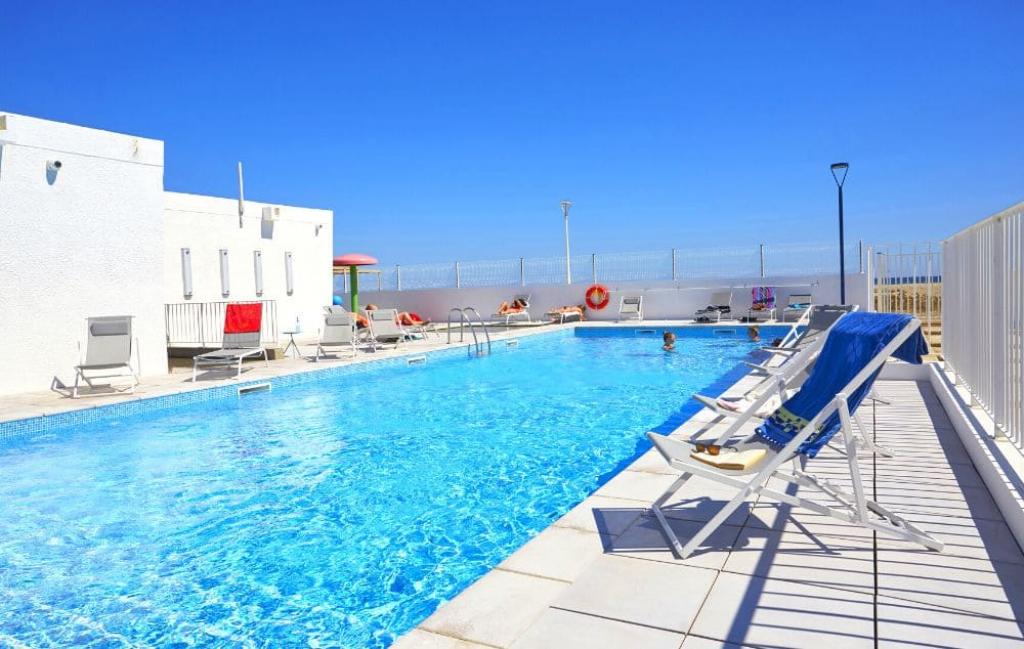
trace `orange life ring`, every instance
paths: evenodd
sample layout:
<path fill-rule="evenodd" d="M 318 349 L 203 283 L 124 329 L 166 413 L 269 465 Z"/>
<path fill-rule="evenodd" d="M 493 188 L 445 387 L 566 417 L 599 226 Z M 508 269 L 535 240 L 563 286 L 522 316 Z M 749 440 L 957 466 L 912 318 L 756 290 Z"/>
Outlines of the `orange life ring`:
<path fill-rule="evenodd" d="M 606 286 L 599 284 L 594 284 L 589 287 L 585 294 L 585 300 L 588 307 L 594 310 L 601 310 L 608 306 L 610 299 L 610 293 Z"/>

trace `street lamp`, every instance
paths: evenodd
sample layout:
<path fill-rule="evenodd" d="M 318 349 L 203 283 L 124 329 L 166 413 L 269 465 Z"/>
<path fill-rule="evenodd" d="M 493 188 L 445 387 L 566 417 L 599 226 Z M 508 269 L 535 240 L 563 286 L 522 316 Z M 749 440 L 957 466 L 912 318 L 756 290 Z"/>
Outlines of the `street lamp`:
<path fill-rule="evenodd" d="M 840 304 L 846 305 L 845 290 L 845 271 L 844 238 L 844 220 L 843 187 L 849 166 L 848 162 L 838 162 L 831 165 L 830 169 L 838 189 L 839 240 L 840 274 Z"/>
<path fill-rule="evenodd" d="M 569 211 L 572 204 L 570 200 L 563 200 L 560 204 L 563 213 L 564 221 L 565 247 L 566 277 L 566 284 L 570 286 L 572 282 L 571 277 L 570 247 L 569 242 Z"/>

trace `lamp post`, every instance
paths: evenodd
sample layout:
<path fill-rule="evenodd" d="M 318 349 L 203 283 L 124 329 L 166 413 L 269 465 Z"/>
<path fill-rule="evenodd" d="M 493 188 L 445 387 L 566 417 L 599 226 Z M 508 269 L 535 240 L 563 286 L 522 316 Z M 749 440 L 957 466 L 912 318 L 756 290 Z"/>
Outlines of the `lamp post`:
<path fill-rule="evenodd" d="M 565 248 L 566 268 L 566 284 L 570 286 L 572 282 L 571 277 L 570 247 L 569 240 L 569 211 L 572 204 L 570 200 L 563 200 L 560 204 L 563 213 L 564 221 Z"/>
<path fill-rule="evenodd" d="M 838 190 L 839 241 L 840 275 L 840 304 L 846 305 L 845 290 L 845 266 L 844 233 L 844 220 L 843 187 L 849 166 L 848 162 L 837 162 L 830 165 L 830 170 L 836 183 Z"/>

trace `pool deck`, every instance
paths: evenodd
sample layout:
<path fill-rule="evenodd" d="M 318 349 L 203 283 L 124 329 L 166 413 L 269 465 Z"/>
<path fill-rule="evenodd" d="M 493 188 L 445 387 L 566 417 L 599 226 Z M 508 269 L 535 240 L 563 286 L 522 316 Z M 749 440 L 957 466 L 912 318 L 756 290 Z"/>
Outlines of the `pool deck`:
<path fill-rule="evenodd" d="M 948 544 L 942 554 L 766 499 L 753 499 L 729 519 L 694 556 L 684 561 L 675 558 L 648 507 L 677 474 L 652 450 L 398 641 L 395 649 L 572 648 L 733 649 L 740 647 L 1024 647 L 1024 556 L 983 484 L 929 383 L 906 380 L 878 380 L 877 392 L 892 404 L 876 406 L 875 440 L 897 452 L 897 458 L 861 458 L 867 492 Z M 669 514 L 679 536 L 691 534 L 736 492 L 695 477 L 678 493 L 686 506 Z M 807 467 L 841 484 L 849 482 L 845 459 L 829 448 Z M 722 425 L 705 409 L 672 434 L 681 438 L 714 437 Z M 729 392 L 742 391 L 750 379 L 744 379 Z"/>
<path fill-rule="evenodd" d="M 201 372 L 196 383 L 191 382 L 191 368 L 177 368 L 170 373 L 144 376 L 134 394 L 105 392 L 72 400 L 64 391 L 50 390 L 36 390 L 8 395 L 0 395 L 0 423 L 13 420 L 53 415 L 131 401 L 183 393 L 229 385 L 236 381 L 233 371 Z M 447 344 L 447 331 L 441 330 L 427 335 L 425 339 L 406 342 L 397 348 L 389 344 L 374 352 L 362 347 L 353 358 L 348 358 L 342 352 L 342 358 L 312 362 L 307 358 L 288 357 L 270 361 L 268 368 L 261 360 L 246 360 L 239 381 L 249 382 L 357 363 L 364 363 L 469 345 L 455 342 Z M 593 321 L 558 324 L 495 326 L 487 327 L 493 341 L 499 341 L 578 327 L 635 327 L 652 328 L 688 325 L 705 327 L 720 326 L 747 326 L 737 321 L 726 321 L 716 324 L 696 324 L 690 321 L 632 321 Z M 302 355 L 311 357 L 315 346 L 315 339 L 298 340 Z M 60 378 L 67 380 L 73 378 L 70 360 L 67 375 Z M 787 326 L 793 323 L 765 323 Z M 471 338 L 467 329 L 465 338 L 468 342 Z M 82 394 L 89 393 L 86 386 Z"/>
<path fill-rule="evenodd" d="M 1024 647 L 1024 558 L 929 384 L 910 380 L 879 380 L 876 390 L 892 404 L 876 406 L 875 440 L 898 451 L 898 458 L 861 458 L 868 493 L 948 543 L 941 554 L 765 499 L 754 499 L 734 514 L 697 554 L 685 561 L 675 559 L 647 507 L 677 475 L 652 450 L 398 641 L 396 648 L 566 647 L 667 647 L 689 649 L 763 647 Z M 0 397 L 0 421 L 53 414 L 231 384 L 233 380 L 208 375 L 193 385 L 188 371 L 146 378 L 135 394 L 72 399 L 50 390 Z M 372 353 L 360 352 L 354 360 L 312 362 L 294 358 L 247 364 L 243 382 L 448 348 L 443 335 Z M 679 494 L 687 504 L 669 514 L 680 535 L 691 533 L 731 497 L 728 489 L 694 477 Z M 724 424 L 704 409 L 672 434 L 682 438 L 715 436 Z M 827 449 L 808 467 L 841 483 L 848 480 L 842 457 Z M 491 330 L 494 341 L 580 326 L 572 324 Z M 644 321 L 641 327 L 678 326 L 684 322 Z M 728 391 L 741 394 L 752 380 L 745 377 Z"/>
<path fill-rule="evenodd" d="M 179 394 L 229 385 L 233 383 L 265 380 L 305 372 L 314 372 L 337 366 L 364 363 L 458 347 L 467 347 L 469 343 L 447 343 L 447 331 L 428 334 L 425 339 L 405 342 L 398 347 L 386 345 L 373 352 L 362 346 L 353 358 L 348 358 L 345 351 L 340 354 L 341 358 L 313 362 L 307 358 L 289 357 L 271 360 L 267 367 L 262 359 L 245 361 L 241 378 L 236 380 L 232 371 L 200 372 L 197 382 L 191 382 L 191 368 L 177 368 L 170 373 L 144 376 L 135 393 L 104 393 L 73 399 L 63 392 L 54 390 L 39 390 L 9 395 L 0 395 L 0 423 L 24 418 L 46 416 L 137 400 Z M 493 342 L 575 327 L 578 323 L 561 325 L 497 327 L 488 329 Z M 315 339 L 297 341 L 303 356 L 311 357 L 315 348 Z M 453 341 L 458 337 L 453 332 Z M 466 340 L 471 338 L 467 331 Z"/>

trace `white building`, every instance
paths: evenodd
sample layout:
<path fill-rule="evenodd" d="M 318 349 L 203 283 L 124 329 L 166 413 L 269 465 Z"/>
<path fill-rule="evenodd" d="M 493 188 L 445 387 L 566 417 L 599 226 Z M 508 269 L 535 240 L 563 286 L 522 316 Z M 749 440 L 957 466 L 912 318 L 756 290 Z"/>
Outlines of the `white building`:
<path fill-rule="evenodd" d="M 86 316 L 133 314 L 142 375 L 165 373 L 168 367 L 168 339 L 176 335 L 166 327 L 166 317 L 196 317 L 197 307 L 169 309 L 165 305 L 255 300 L 273 301 L 277 332 L 300 322 L 308 331 L 315 328 L 322 305 L 330 303 L 332 292 L 332 211 L 245 201 L 241 217 L 238 200 L 169 192 L 163 188 L 164 142 L 0 112 L 0 339 L 4 343 L 0 394 L 46 389 L 56 379 L 67 383 L 79 356 L 77 345 L 84 337 Z M 183 256 L 188 257 L 191 285 L 187 287 Z"/>

